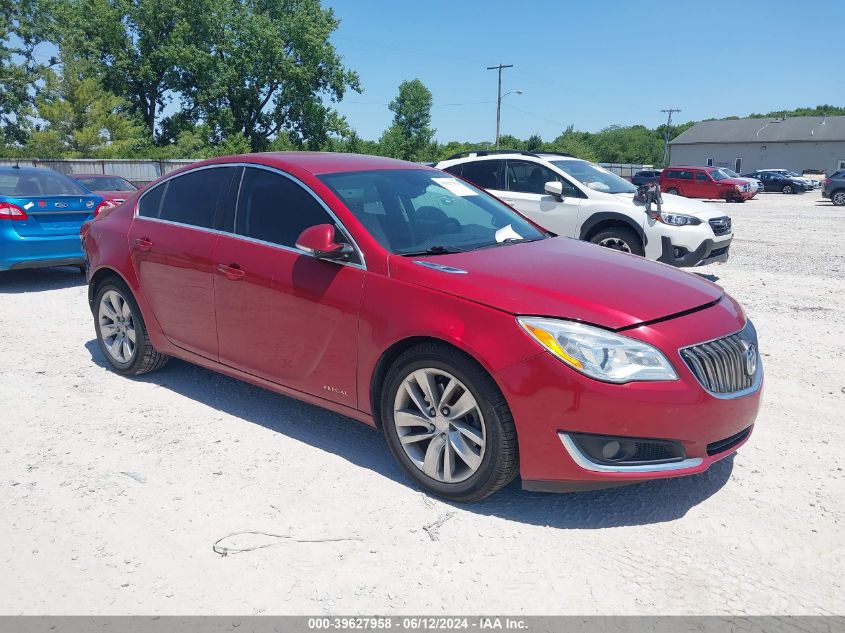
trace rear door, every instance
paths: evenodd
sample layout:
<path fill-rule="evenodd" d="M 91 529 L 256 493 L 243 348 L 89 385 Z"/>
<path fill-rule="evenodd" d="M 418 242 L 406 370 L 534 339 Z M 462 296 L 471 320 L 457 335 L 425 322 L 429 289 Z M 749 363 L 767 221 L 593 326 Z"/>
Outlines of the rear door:
<path fill-rule="evenodd" d="M 578 190 L 564 178 L 542 164 L 521 160 L 507 160 L 505 172 L 505 192 L 500 196 L 515 208 L 545 228 L 562 236 L 577 237 L 576 230 L 581 202 Z M 545 182 L 560 182 L 563 187 L 563 201 L 559 200 L 545 192 Z"/>
<path fill-rule="evenodd" d="M 234 176 L 240 169 L 232 166 L 213 166 L 178 175 L 147 191 L 139 200 L 138 211 L 128 235 L 133 263 L 143 291 L 165 336 L 177 346 L 211 359 L 217 360 L 218 350 L 215 319 L 213 277 L 216 267 L 212 257 L 219 235 L 217 228 L 222 225 L 222 200 L 228 193 Z"/>

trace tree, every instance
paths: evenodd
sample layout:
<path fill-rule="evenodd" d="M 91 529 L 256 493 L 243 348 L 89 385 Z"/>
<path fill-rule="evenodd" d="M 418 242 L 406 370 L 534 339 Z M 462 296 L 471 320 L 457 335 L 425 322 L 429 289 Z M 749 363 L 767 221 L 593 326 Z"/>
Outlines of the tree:
<path fill-rule="evenodd" d="M 43 127 L 32 132 L 27 152 L 33 156 L 66 158 L 75 157 L 90 157 L 115 158 L 130 155 L 146 142 L 144 128 L 140 121 L 125 112 L 129 104 L 122 98 L 104 90 L 96 78 L 81 74 L 66 62 L 61 76 L 49 70 L 43 94 L 36 98 L 38 117 L 44 121 Z"/>
<path fill-rule="evenodd" d="M 394 157 L 412 161 L 426 161 L 432 153 L 431 142 L 435 131 L 430 126 L 431 120 L 432 94 L 418 78 L 410 81 L 404 81 L 400 84 L 398 96 L 389 103 L 389 108 L 394 114 L 393 124 L 383 133 L 380 143 L 386 154 Z"/>
<path fill-rule="evenodd" d="M 329 38 L 339 24 L 331 9 L 322 9 L 319 0 L 201 0 L 205 8 L 195 18 L 196 39 L 188 49 L 179 83 L 183 104 L 209 125 L 219 141 L 233 134 L 243 134 L 255 151 L 267 149 L 275 135 L 283 134 L 298 146 L 320 147 L 331 133 L 344 135 L 349 130 L 345 120 L 326 104 L 341 100 L 347 88 L 360 91 L 358 75 L 346 69 Z"/>
<path fill-rule="evenodd" d="M 43 75 L 44 68 L 57 60 L 50 59 L 45 65 L 37 61 L 34 54 L 35 48 L 46 36 L 46 3 L 35 0 L 0 0 L 0 144 L 20 144 L 25 142 L 31 125 L 30 117 L 33 113 L 33 100 Z"/>
<path fill-rule="evenodd" d="M 154 135 L 158 115 L 168 101 L 170 92 L 176 88 L 181 75 L 181 67 L 191 53 L 189 43 L 196 39 L 195 21 L 208 3 L 202 0 L 63 0 L 55 14 L 56 30 L 62 33 L 59 45 L 63 56 L 87 60 L 87 73 L 101 77 L 105 89 L 128 100 L 133 110 L 142 118 L 150 138 Z"/>

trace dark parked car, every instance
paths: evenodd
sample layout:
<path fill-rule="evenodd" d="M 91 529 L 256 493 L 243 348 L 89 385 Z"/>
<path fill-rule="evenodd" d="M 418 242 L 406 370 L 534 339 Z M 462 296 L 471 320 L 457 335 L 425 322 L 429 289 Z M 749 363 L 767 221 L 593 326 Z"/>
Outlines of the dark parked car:
<path fill-rule="evenodd" d="M 792 194 L 806 191 L 811 188 L 802 179 L 786 176 L 778 172 L 764 171 L 756 171 L 742 176 L 748 178 L 754 178 L 763 182 L 765 192 L 781 192 L 785 194 Z"/>
<path fill-rule="evenodd" d="M 824 181 L 822 191 L 822 196 L 829 199 L 837 206 L 845 206 L 845 170 L 841 170 L 836 172 Z"/>
<path fill-rule="evenodd" d="M 644 185 L 659 182 L 660 175 L 662 170 L 640 170 L 635 173 L 630 181 L 635 185 Z"/>

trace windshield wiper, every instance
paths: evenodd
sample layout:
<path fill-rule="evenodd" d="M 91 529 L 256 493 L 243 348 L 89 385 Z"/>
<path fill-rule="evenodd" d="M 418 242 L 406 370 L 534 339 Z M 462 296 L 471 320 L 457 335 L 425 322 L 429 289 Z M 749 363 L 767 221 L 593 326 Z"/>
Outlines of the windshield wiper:
<path fill-rule="evenodd" d="M 459 247 L 453 246 L 434 245 L 426 249 L 415 251 L 408 251 L 398 252 L 397 254 L 404 256 L 435 255 L 454 253 L 467 252 L 467 249 Z"/>
<path fill-rule="evenodd" d="M 498 247 L 511 244 L 532 242 L 541 240 L 546 239 L 545 237 L 535 238 L 526 238 L 522 237 L 518 238 L 510 237 L 498 242 L 479 247 L 477 250 L 492 248 Z"/>

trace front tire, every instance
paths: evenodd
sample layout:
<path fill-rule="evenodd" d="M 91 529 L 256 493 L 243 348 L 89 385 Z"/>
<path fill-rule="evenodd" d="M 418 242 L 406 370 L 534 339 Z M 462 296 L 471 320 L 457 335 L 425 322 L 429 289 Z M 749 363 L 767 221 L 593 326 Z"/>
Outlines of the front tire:
<path fill-rule="evenodd" d="M 783 194 L 790 194 L 794 193 L 794 188 L 790 185 L 784 185 L 781 190 Z"/>
<path fill-rule="evenodd" d="M 518 471 L 518 455 L 516 430 L 507 402 L 495 382 L 478 363 L 460 351 L 443 344 L 426 343 L 404 352 L 394 363 L 387 374 L 381 400 L 381 418 L 383 431 L 392 454 L 414 481 L 428 492 L 451 501 L 468 503 L 480 500 L 496 492 L 515 478 Z"/>
<path fill-rule="evenodd" d="M 631 229 L 621 226 L 613 226 L 594 235 L 590 240 L 593 243 L 608 248 L 641 256 L 643 256 L 644 252 L 642 242 L 638 236 Z"/>
<path fill-rule="evenodd" d="M 840 190 L 833 193 L 831 197 L 832 203 L 836 206 L 845 206 L 845 191 Z"/>
<path fill-rule="evenodd" d="M 157 370 L 165 365 L 169 357 L 156 351 L 150 342 L 141 312 L 131 292 L 123 282 L 116 279 L 109 279 L 98 287 L 94 303 L 94 320 L 98 343 L 101 351 L 114 370 L 123 375 L 135 376 Z"/>

